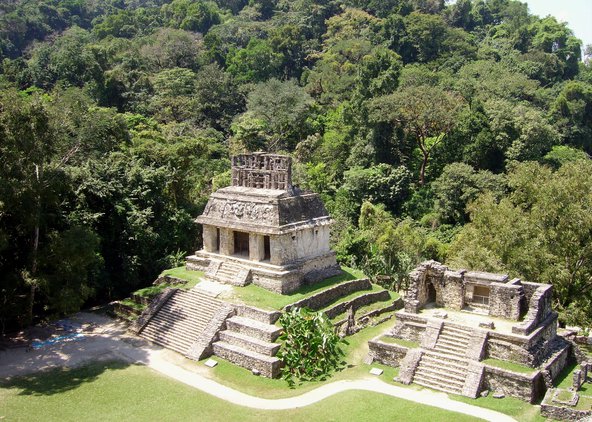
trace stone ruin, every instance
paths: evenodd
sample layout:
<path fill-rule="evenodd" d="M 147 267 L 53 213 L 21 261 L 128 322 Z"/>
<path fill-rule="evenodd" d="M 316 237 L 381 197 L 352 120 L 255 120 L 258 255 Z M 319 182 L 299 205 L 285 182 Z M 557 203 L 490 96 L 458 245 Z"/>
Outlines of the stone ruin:
<path fill-rule="evenodd" d="M 542 395 L 572 357 L 571 344 L 557 334 L 557 315 L 551 308 L 552 286 L 512 279 L 505 275 L 462 270 L 454 271 L 435 261 L 427 261 L 411 272 L 403 310 L 396 312 L 397 324 L 386 337 L 373 339 L 370 343 L 371 357 L 380 362 L 393 366 L 400 366 L 399 380 L 407 384 L 412 382 L 440 390 L 472 397 L 491 391 L 499 397 L 508 395 L 532 402 Z M 509 370 L 516 363 L 522 370 Z"/>
<path fill-rule="evenodd" d="M 252 283 L 277 293 L 286 294 L 296 291 L 304 284 L 316 282 L 341 272 L 329 244 L 331 220 L 318 194 L 310 192 L 304 192 L 291 184 L 291 157 L 262 153 L 240 155 L 232 157 L 232 186 L 220 189 L 211 195 L 202 215 L 195 220 L 203 226 L 203 249 L 187 258 L 187 269 L 205 270 L 207 280 L 242 286 Z"/>

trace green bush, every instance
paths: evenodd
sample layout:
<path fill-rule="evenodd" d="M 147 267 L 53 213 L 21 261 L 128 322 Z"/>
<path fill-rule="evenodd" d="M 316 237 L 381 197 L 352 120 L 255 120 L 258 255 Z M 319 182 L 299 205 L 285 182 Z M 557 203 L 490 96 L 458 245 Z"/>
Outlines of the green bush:
<path fill-rule="evenodd" d="M 328 317 L 323 312 L 314 312 L 307 308 L 293 308 L 289 311 L 284 313 L 279 320 L 283 328 L 283 332 L 280 339 L 283 343 L 277 355 L 286 364 L 282 369 L 282 377 L 292 386 L 297 378 L 300 381 L 323 380 L 334 370 L 340 368 L 343 364 L 342 359 L 344 353 L 339 345 L 346 342 L 340 338 Z"/>

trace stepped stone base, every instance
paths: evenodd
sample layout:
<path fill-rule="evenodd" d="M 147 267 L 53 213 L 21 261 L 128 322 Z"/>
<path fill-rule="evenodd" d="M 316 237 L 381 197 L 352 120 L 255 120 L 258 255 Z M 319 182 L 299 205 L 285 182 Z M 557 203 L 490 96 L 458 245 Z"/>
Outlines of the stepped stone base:
<path fill-rule="evenodd" d="M 221 341 L 220 341 L 213 344 L 214 354 L 242 367 L 252 370 L 254 369 L 260 372 L 264 377 L 273 378 L 278 377 L 282 366 L 282 361 L 275 357 L 268 356 L 246 349 L 242 347 Z"/>
<path fill-rule="evenodd" d="M 253 261 L 237 256 L 222 255 L 202 250 L 187 258 L 186 268 L 191 269 L 197 269 L 206 271 L 206 279 L 239 286 L 252 283 L 271 291 L 281 294 L 290 294 L 306 284 L 313 284 L 324 279 L 342 273 L 341 268 L 337 264 L 334 252 L 328 252 L 322 255 L 308 259 L 291 262 L 287 265 L 274 265 L 264 261 Z"/>
<path fill-rule="evenodd" d="M 216 329 L 208 326 L 216 323 L 216 314 L 220 320 L 219 313 L 230 312 L 224 309 L 223 303 L 202 292 L 195 290 L 187 291 L 172 289 L 159 297 L 155 302 L 156 312 L 152 306 L 145 310 L 146 314 L 141 317 L 141 325 L 138 329 L 139 335 L 155 343 L 185 355 L 190 353 L 190 349 L 197 342 L 208 344 L 215 335 Z M 211 335 L 210 339 L 204 339 L 206 335 Z"/>

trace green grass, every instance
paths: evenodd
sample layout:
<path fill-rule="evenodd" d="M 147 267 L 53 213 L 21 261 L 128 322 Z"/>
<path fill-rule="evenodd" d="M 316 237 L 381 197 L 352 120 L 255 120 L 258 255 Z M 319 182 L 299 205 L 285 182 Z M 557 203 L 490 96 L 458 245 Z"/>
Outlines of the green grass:
<path fill-rule="evenodd" d="M 548 420 L 541 416 L 540 413 L 539 407 L 530 404 L 517 398 L 507 397 L 500 399 L 493 398 L 491 393 L 486 397 L 480 397 L 476 399 L 457 395 L 448 395 L 451 399 L 497 411 L 513 417 L 518 421 L 523 422 L 544 422 Z"/>
<path fill-rule="evenodd" d="M 532 373 L 535 369 L 527 366 L 511 362 L 495 359 L 490 358 L 482 360 L 482 363 L 499 368 L 509 370 L 515 372 L 521 373 L 528 374 Z"/>
<path fill-rule="evenodd" d="M 370 312 L 383 308 L 391 304 L 395 300 L 399 297 L 398 293 L 389 291 L 390 299 L 386 301 L 377 302 L 361 307 L 356 310 L 356 316 L 359 317 Z M 346 302 L 364 293 L 368 293 L 382 290 L 384 289 L 374 284 L 372 290 L 367 290 L 358 292 L 356 296 L 355 294 L 350 295 L 351 298 L 340 301 L 330 305 L 325 309 L 328 309 L 334 306 L 338 303 Z M 337 314 L 333 319 L 335 321 L 339 321 L 347 318 L 347 311 Z"/>
<path fill-rule="evenodd" d="M 409 348 L 415 348 L 419 347 L 419 343 L 402 339 L 396 338 L 389 336 L 383 336 L 378 339 L 384 343 L 395 344 Z"/>
<path fill-rule="evenodd" d="M 141 304 L 139 304 L 130 299 L 125 299 L 120 301 L 121 304 L 132 308 L 137 311 L 141 311 L 140 312 L 144 310 L 146 306 Z"/>
<path fill-rule="evenodd" d="M 161 284 L 159 285 L 146 287 L 135 291 L 134 294 L 141 297 L 147 298 L 151 298 L 155 296 L 161 292 L 165 289 L 170 286 L 166 284 Z"/>
<path fill-rule="evenodd" d="M 556 396 L 557 399 L 565 402 L 571 400 L 573 396 L 573 393 L 567 390 L 560 390 Z"/>
<path fill-rule="evenodd" d="M 341 421 L 352 420 L 391 421 L 404 414 L 404 420 L 414 422 L 429 421 L 475 421 L 472 417 L 380 394 L 362 391 L 352 391 L 339 394 L 307 407 L 283 411 L 261 411 L 231 404 L 159 374 L 147 367 L 112 362 L 108 363 L 96 363 L 74 370 L 56 370 L 13 380 L 0 386 L 0 418 L 9 421 L 58 421 L 62 422 L 107 421 L 254 421 Z"/>
<path fill-rule="evenodd" d="M 253 284 L 233 289 L 232 297 L 225 298 L 231 300 L 235 300 L 246 303 L 253 306 L 265 309 L 278 310 L 289 304 L 311 296 L 342 281 L 347 281 L 361 278 L 365 278 L 365 275 L 359 271 L 342 266 L 343 274 L 328 278 L 318 283 L 302 287 L 299 291 L 293 293 L 288 295 L 284 295 L 275 293 Z"/>
<path fill-rule="evenodd" d="M 204 275 L 204 271 L 189 271 L 183 266 L 166 270 L 161 273 L 161 276 L 167 275 L 181 279 L 186 281 L 186 284 L 178 287 L 186 289 L 189 289 L 193 287 L 201 281 L 201 279 Z"/>
<path fill-rule="evenodd" d="M 591 410 L 592 408 L 592 397 L 580 395 L 577 405 L 576 404 L 575 409 L 580 410 Z"/>

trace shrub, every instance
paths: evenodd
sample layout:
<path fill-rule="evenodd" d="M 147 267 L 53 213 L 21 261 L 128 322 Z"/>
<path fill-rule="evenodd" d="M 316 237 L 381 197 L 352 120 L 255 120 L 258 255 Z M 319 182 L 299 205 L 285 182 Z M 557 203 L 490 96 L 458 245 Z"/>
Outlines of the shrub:
<path fill-rule="evenodd" d="M 280 339 L 283 343 L 277 355 L 286 364 L 282 369 L 282 377 L 293 387 L 296 378 L 300 381 L 323 380 L 334 370 L 340 368 L 343 363 L 340 359 L 345 355 L 339 345 L 346 342 L 340 338 L 328 317 L 322 312 L 314 312 L 307 308 L 293 308 L 283 314 L 279 321 L 283 328 L 283 332 Z"/>

